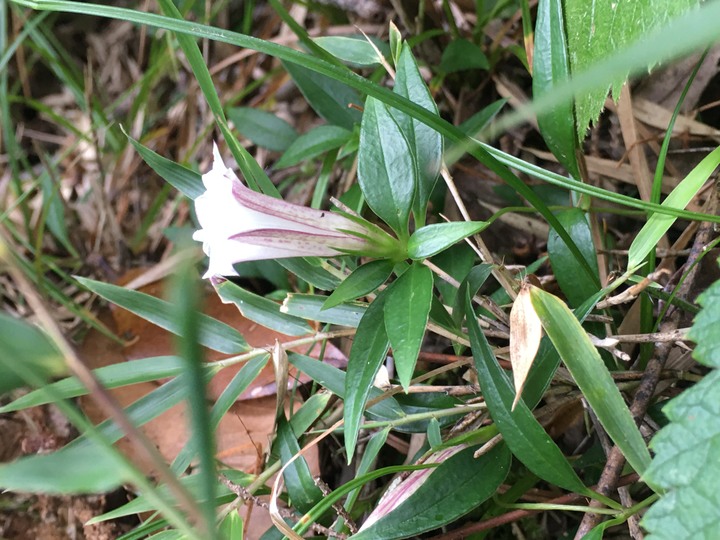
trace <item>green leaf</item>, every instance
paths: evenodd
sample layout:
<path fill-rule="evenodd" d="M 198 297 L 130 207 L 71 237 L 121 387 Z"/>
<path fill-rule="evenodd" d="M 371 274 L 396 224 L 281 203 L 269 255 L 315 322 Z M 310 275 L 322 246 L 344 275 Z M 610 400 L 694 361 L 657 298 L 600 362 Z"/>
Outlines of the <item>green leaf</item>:
<path fill-rule="evenodd" d="M 642 475 L 650 462 L 650 454 L 626 404 L 598 352 L 576 318 L 563 302 L 556 297 L 533 286 L 531 292 L 532 303 L 542 323 L 543 327 L 586 399 L 610 437 L 619 448 L 631 466 Z"/>
<path fill-rule="evenodd" d="M 290 363 L 309 376 L 316 382 L 342 399 L 346 398 L 346 385 L 347 375 L 339 369 L 310 357 L 291 352 L 288 355 Z M 402 419 L 405 414 L 395 399 L 391 397 L 381 401 L 366 410 L 366 414 L 373 419 L 379 420 Z M 383 393 L 378 389 L 372 386 L 368 397 L 373 399 L 378 397 Z"/>
<path fill-rule="evenodd" d="M 416 170 L 415 199 L 413 203 L 413 210 L 417 223 L 424 223 L 427 205 L 439 175 L 442 159 L 444 141 L 442 136 L 434 129 L 406 114 L 392 108 L 391 113 L 405 136 L 411 152 Z M 438 115 L 438 109 L 421 75 L 410 48 L 406 42 L 397 61 L 397 73 L 394 88 L 394 92 L 421 106 L 434 115 Z M 402 175 L 402 170 L 397 173 Z"/>
<path fill-rule="evenodd" d="M 472 268 L 461 282 L 456 294 L 455 301 L 452 312 L 452 318 L 456 326 L 460 327 L 465 317 L 466 301 L 467 294 L 472 298 L 485 282 L 492 272 L 493 268 L 493 264 L 483 263 Z"/>
<path fill-rule="evenodd" d="M 705 157 L 673 190 L 662 203 L 663 207 L 682 209 L 690 202 L 720 163 L 720 146 Z M 662 237 L 670 228 L 677 219 L 673 217 L 661 214 L 653 214 L 648 220 L 636 237 L 630 247 L 628 257 L 628 270 L 633 271 L 643 262 L 648 254 L 655 248 Z"/>
<path fill-rule="evenodd" d="M 179 403 L 186 397 L 186 389 L 181 377 L 176 377 L 168 382 L 161 385 L 149 393 L 140 398 L 124 409 L 126 416 L 137 427 L 144 425 Z M 100 423 L 97 427 L 98 431 L 112 443 L 124 437 L 124 431 L 114 422 L 108 419 Z M 91 441 L 85 437 L 81 437 L 68 444 L 67 449 L 84 448 Z"/>
<path fill-rule="evenodd" d="M 669 420 L 669 424 L 658 432 L 650 444 L 656 455 L 644 477 L 668 492 L 652 506 L 643 519 L 643 526 L 651 533 L 647 540 L 677 540 L 703 538 L 713 538 L 717 532 L 717 524 L 720 519 L 720 497 L 717 487 L 720 480 L 720 465 L 714 457 L 720 447 L 720 369 L 720 335 L 717 331 L 720 320 L 720 281 L 716 281 L 697 300 L 703 307 L 687 336 L 697 344 L 693 356 L 701 364 L 715 368 L 698 383 L 670 401 L 662 410 Z"/>
<path fill-rule="evenodd" d="M 68 221 L 65 214 L 65 207 L 63 199 L 59 191 L 59 183 L 54 182 L 51 176 L 55 172 L 52 164 L 52 160 L 46 156 L 42 159 L 49 164 L 49 170 L 45 170 L 39 175 L 39 179 L 43 196 L 43 212 L 45 216 L 45 224 L 50 231 L 61 244 L 72 254 L 76 257 L 80 257 L 71 242 L 68 232 Z"/>
<path fill-rule="evenodd" d="M 367 98 L 361 126 L 358 156 L 358 180 L 369 207 L 402 238 L 407 238 L 408 222 L 416 185 L 416 167 L 412 155 L 412 150 L 401 128 L 385 104 L 373 98 Z"/>
<path fill-rule="evenodd" d="M 176 376 L 182 372 L 182 365 L 179 358 L 175 356 L 162 356 L 129 361 L 100 368 L 92 371 L 95 376 L 106 388 L 112 388 Z M 51 391 L 60 398 L 72 398 L 87 394 L 89 390 L 75 377 L 69 377 L 28 393 L 0 408 L 0 414 L 15 411 L 56 401 L 47 390 Z M 24 352 L 26 362 L 28 348 Z"/>
<path fill-rule="evenodd" d="M 397 64 L 403 45 L 402 34 L 394 23 L 390 20 L 389 27 L 389 44 L 393 63 Z"/>
<path fill-rule="evenodd" d="M 249 107 L 235 107 L 227 110 L 227 116 L 233 123 L 236 131 L 246 137 L 258 146 L 275 151 L 286 151 L 294 141 L 298 138 L 298 134 L 292 126 L 284 120 L 269 112 Z"/>
<path fill-rule="evenodd" d="M 371 436 L 364 449 L 362 456 L 355 472 L 355 479 L 367 473 L 377 465 L 376 459 L 380 451 L 384 445 L 390 432 L 390 428 L 388 427 L 378 431 Z M 350 492 L 347 496 L 344 506 L 347 511 L 350 512 L 361 493 L 361 488 L 358 487 Z"/>
<path fill-rule="evenodd" d="M 476 221 L 468 222 L 462 222 L 457 222 L 441 223 L 428 225 L 416 230 L 411 236 L 408 241 L 408 256 L 415 260 L 423 259 L 434 255 L 448 248 L 454 244 L 467 237 L 482 231 L 489 223 Z"/>
<path fill-rule="evenodd" d="M 568 80 L 570 72 L 570 62 L 568 56 L 563 10 L 563 2 L 559 0 L 539 0 L 537 18 L 534 36 L 533 71 L 533 96 L 537 98 L 552 93 L 553 87 Z M 548 108 L 537 115 L 538 127 L 549 149 L 574 178 L 581 179 L 576 153 L 578 147 L 575 122 L 573 100 L 568 100 L 554 107 Z"/>
<path fill-rule="evenodd" d="M 313 40 L 318 45 L 340 60 L 359 66 L 371 66 L 379 64 L 381 60 L 372 44 L 363 37 L 323 36 Z"/>
<path fill-rule="evenodd" d="M 323 496 L 322 491 L 316 485 L 306 460 L 302 455 L 283 471 L 283 476 L 291 501 L 292 507 L 297 507 L 301 512 L 305 512 L 312 508 Z M 277 429 L 276 452 L 279 452 L 282 463 L 285 464 L 300 451 L 300 447 L 288 422 L 282 414 L 278 420 Z"/>
<path fill-rule="evenodd" d="M 210 421 L 213 431 L 216 431 L 223 417 L 237 400 L 240 395 L 256 378 L 267 363 L 270 356 L 266 354 L 249 360 L 235 375 L 223 390 L 213 405 L 210 416 Z M 191 463 L 196 453 L 195 438 L 191 437 L 175 458 L 171 468 L 175 474 L 181 475 Z"/>
<path fill-rule="evenodd" d="M 243 316 L 264 326 L 290 336 L 297 336 L 312 333 L 310 326 L 302 320 L 282 312 L 280 305 L 273 301 L 250 292 L 230 281 L 225 281 L 216 286 L 216 291 L 223 301 L 235 304 Z"/>
<path fill-rule="evenodd" d="M 720 465 L 716 457 L 720 442 L 720 370 L 714 369 L 703 380 L 670 401 L 662 410 L 671 422 L 654 437 L 651 445 L 655 453 L 655 457 L 643 478 L 669 491 L 652 506 L 643 519 L 643 526 L 651 533 L 647 540 L 678 540 L 711 539 L 717 536 L 717 525 L 720 520 L 720 494 L 717 488 L 720 477 Z M 715 346 L 719 346 L 716 333 Z"/>
<path fill-rule="evenodd" d="M 565 3 L 565 24 L 571 70 L 573 74 L 581 73 L 610 58 L 627 46 L 645 36 L 651 34 L 653 30 L 676 18 L 698 4 L 698 0 L 622 0 L 610 2 L 597 2 L 593 0 L 575 0 Z M 616 75 L 611 84 L 605 83 L 578 96 L 575 106 L 579 139 L 583 139 L 589 123 L 595 121 L 603 108 L 610 85 L 616 97 L 630 70 L 629 66 L 624 73 Z M 674 36 L 666 35 L 665 39 L 671 42 L 675 41 Z"/>
<path fill-rule="evenodd" d="M 406 390 L 410 384 L 424 336 L 431 306 L 433 287 L 433 277 L 432 272 L 427 266 L 415 263 L 387 288 L 384 310 L 384 321 L 386 333 L 393 351 L 393 357 L 400 382 Z"/>
<path fill-rule="evenodd" d="M 151 167 L 159 176 L 189 198 L 194 200 L 205 192 L 205 188 L 202 182 L 202 176 L 198 173 L 166 158 L 153 151 L 131 137 L 127 136 L 129 141 L 141 156 L 147 165 Z"/>
<path fill-rule="evenodd" d="M 596 252 L 589 224 L 585 213 L 578 208 L 571 208 L 557 212 L 556 217 L 575 243 L 595 275 L 595 281 L 583 272 L 575 258 L 553 228 L 550 230 L 548 241 L 548 252 L 550 261 L 559 286 L 567 298 L 571 306 L 578 306 L 600 289 Z"/>
<path fill-rule="evenodd" d="M 329 308 L 324 308 L 327 297 L 316 295 L 296 293 L 289 293 L 280 309 L 283 313 L 308 320 L 355 328 L 359 325 L 361 319 L 367 308 L 367 304 L 356 302 L 345 303 Z"/>
<path fill-rule="evenodd" d="M 326 300 L 323 305 L 323 310 L 334 307 L 344 302 L 357 299 L 374 291 L 388 279 L 392 272 L 394 265 L 390 260 L 375 260 L 360 266 L 351 273 Z"/>
<path fill-rule="evenodd" d="M 232 153 L 248 185 L 256 191 L 260 190 L 270 196 L 279 197 L 279 193 L 264 171 L 244 147 L 240 145 L 228 126 L 222 105 L 213 80 L 196 40 L 192 37 L 181 32 L 175 36 L 192 70 L 194 78 L 201 90 L 215 119 L 217 125 Z M 183 22 L 183 16 L 171 0 L 159 0 L 158 3 L 168 20 L 173 20 L 177 23 Z"/>
<path fill-rule="evenodd" d="M 157 510 L 156 506 L 145 494 L 140 494 L 135 498 L 125 504 L 102 515 L 91 518 L 85 525 L 90 525 L 110 520 Z M 201 501 L 201 478 L 195 473 L 178 479 L 183 486 L 196 501 Z M 236 485 L 247 486 L 254 480 L 254 476 L 237 470 L 226 469 L 219 472 Z M 218 482 L 216 494 L 218 503 L 227 503 L 237 498 L 224 483 Z M 173 494 L 166 485 L 160 485 L 157 490 L 163 499 L 175 502 Z"/>
<path fill-rule="evenodd" d="M 88 441 L 82 448 L 64 448 L 50 454 L 39 454 L 21 458 L 13 462 L 0 465 L 0 485 L 3 489 L 34 493 L 57 494 L 105 493 L 112 490 L 131 479 L 124 461 L 104 447 Z"/>
<path fill-rule="evenodd" d="M 720 368 L 720 341 L 718 333 L 718 324 L 720 320 L 720 282 L 716 282 L 699 296 L 697 301 L 703 308 L 696 317 L 687 337 L 696 343 L 695 350 L 693 356 L 699 363 L 716 368 Z"/>
<path fill-rule="evenodd" d="M 81 285 L 109 301 L 139 316 L 164 329 L 177 335 L 181 331 L 174 317 L 174 308 L 170 303 L 147 294 L 117 286 L 81 277 L 75 276 Z M 203 345 L 214 350 L 227 354 L 235 354 L 246 352 L 251 348 L 238 331 L 228 325 L 201 313 L 199 317 L 199 325 L 200 329 L 199 342 Z"/>
<path fill-rule="evenodd" d="M 280 159 L 274 165 L 275 169 L 293 166 L 301 162 L 310 160 L 326 152 L 338 148 L 350 140 L 352 136 L 352 132 L 341 127 L 330 125 L 323 125 L 312 129 L 306 133 L 300 136 L 292 142 Z"/>
<path fill-rule="evenodd" d="M 170 295 L 174 309 L 175 320 L 180 331 L 175 341 L 176 347 L 184 365 L 183 374 L 177 378 L 184 387 L 192 439 L 198 455 L 198 473 L 201 483 L 201 497 L 203 502 L 199 504 L 203 522 L 198 524 L 210 540 L 218 540 L 214 502 L 217 483 L 215 461 L 215 431 L 211 428 L 206 386 L 207 380 L 202 348 L 199 343 L 200 327 L 200 289 L 194 276 L 191 260 L 186 257 L 178 266 L 171 282 Z"/>
<path fill-rule="evenodd" d="M 452 41 L 444 48 L 439 67 L 439 71 L 446 74 L 475 69 L 488 70 L 490 66 L 487 58 L 480 47 L 467 40 L 459 38 Z"/>
<path fill-rule="evenodd" d="M 467 243 L 459 243 L 443 251 L 432 258 L 433 263 L 460 283 L 473 268 L 477 255 Z M 442 279 L 438 279 L 435 283 L 436 288 L 440 294 L 445 305 L 452 306 L 455 302 L 457 297 L 458 287 L 449 283 Z"/>
<path fill-rule="evenodd" d="M 62 355 L 43 331 L 11 316 L 0 313 L 0 395 L 18 387 L 29 384 L 11 367 L 17 363 L 23 363 L 24 367 L 33 372 L 42 380 L 62 375 L 66 373 L 65 361 Z"/>
<path fill-rule="evenodd" d="M 500 444 L 476 460 L 472 455 L 477 448 L 467 448 L 443 461 L 438 467 L 430 471 L 429 475 L 419 488 L 396 508 L 352 537 L 353 540 L 394 540 L 414 536 L 426 531 L 438 528 L 455 520 L 468 512 L 492 496 L 505 478 L 510 466 L 511 456 L 505 445 Z"/>
<path fill-rule="evenodd" d="M 345 445 L 348 461 L 352 460 L 363 414 L 376 375 L 387 355 L 389 348 L 389 343 L 384 324 L 384 305 L 387 288 L 376 297 L 367 309 L 357 329 L 349 356 L 345 384 L 345 405 L 344 409 L 345 429 Z"/>
<path fill-rule="evenodd" d="M 304 258 L 298 258 L 278 259 L 277 263 L 290 272 L 314 287 L 326 291 L 332 291 L 339 285 L 340 279 L 322 267 L 320 263 L 320 259 L 313 257 L 308 257 Z"/>
<path fill-rule="evenodd" d="M 232 510 L 221 522 L 219 528 L 220 537 L 226 540 L 244 539 L 244 525 L 242 519 L 236 510 Z"/>
<path fill-rule="evenodd" d="M 532 472 L 550 483 L 572 491 L 588 494 L 588 490 L 577 475 L 561 451 L 540 424 L 522 399 L 517 404 L 513 411 L 514 390 L 508 378 L 500 367 L 491 349 L 474 316 L 470 316 L 467 320 L 470 342 L 481 388 L 492 418 L 513 454 Z M 467 314 L 473 313 L 471 298 L 469 294 L 465 296 Z"/>
<path fill-rule="evenodd" d="M 356 123 L 360 123 L 361 113 L 349 105 L 361 105 L 362 99 L 355 90 L 337 80 L 310 70 L 298 63 L 282 61 L 283 66 L 296 84 L 312 108 L 323 118 L 330 123 L 351 131 Z"/>

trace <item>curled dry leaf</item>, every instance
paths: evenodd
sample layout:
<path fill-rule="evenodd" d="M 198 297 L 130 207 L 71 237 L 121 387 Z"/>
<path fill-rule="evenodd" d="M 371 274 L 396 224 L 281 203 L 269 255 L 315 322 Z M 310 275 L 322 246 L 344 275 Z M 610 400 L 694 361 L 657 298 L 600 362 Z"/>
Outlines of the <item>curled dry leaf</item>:
<path fill-rule="evenodd" d="M 510 315 L 510 338 L 509 342 L 510 354 L 510 360 L 513 371 L 513 378 L 516 392 L 512 407 L 512 411 L 517 406 L 530 369 L 537 353 L 542 335 L 542 327 L 541 322 L 532 305 L 530 295 L 531 284 L 524 282 L 513 304 Z"/>

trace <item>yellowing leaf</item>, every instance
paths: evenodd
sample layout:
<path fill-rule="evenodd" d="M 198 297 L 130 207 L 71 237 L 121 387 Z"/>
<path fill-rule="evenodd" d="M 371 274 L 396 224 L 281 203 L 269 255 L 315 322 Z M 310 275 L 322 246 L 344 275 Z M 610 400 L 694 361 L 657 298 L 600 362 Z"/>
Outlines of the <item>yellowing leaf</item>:
<path fill-rule="evenodd" d="M 510 315 L 510 338 L 509 342 L 510 354 L 510 361 L 512 366 L 515 391 L 515 396 L 511 411 L 515 408 L 520 398 L 527 377 L 538 350 L 542 335 L 542 325 L 531 303 L 529 283 L 523 283 L 519 293 L 513 304 Z"/>

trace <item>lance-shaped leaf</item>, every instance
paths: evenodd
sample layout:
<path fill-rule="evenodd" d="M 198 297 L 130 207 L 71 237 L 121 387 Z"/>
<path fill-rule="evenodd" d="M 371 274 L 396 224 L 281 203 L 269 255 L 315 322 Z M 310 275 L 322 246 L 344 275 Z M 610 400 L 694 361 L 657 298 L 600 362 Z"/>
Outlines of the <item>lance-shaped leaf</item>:
<path fill-rule="evenodd" d="M 392 348 L 396 367 L 401 384 L 407 389 L 412 378 L 428 320 L 432 301 L 433 281 L 432 271 L 427 267 L 421 264 L 415 263 L 396 280 L 387 290 L 387 297 L 385 302 L 384 317 L 385 328 Z"/>
<path fill-rule="evenodd" d="M 392 114 L 397 121 L 406 137 L 415 159 L 417 185 L 413 210 L 417 220 L 424 220 L 427 205 L 436 182 L 438 178 L 442 162 L 443 144 L 443 137 L 434 129 L 404 113 L 393 110 Z M 404 43 L 397 62 L 397 73 L 394 90 L 397 93 L 437 115 L 437 107 L 420 73 L 408 43 Z"/>
<path fill-rule="evenodd" d="M 568 56 L 564 22 L 563 3 L 559 0 L 541 0 L 538 4 L 538 10 L 535 34 L 533 58 L 533 94 L 536 99 L 552 92 L 553 87 L 569 79 L 570 65 Z M 573 100 L 568 100 L 537 115 L 538 126 L 548 146 L 559 161 L 575 179 L 581 179 L 576 156 L 577 140 L 575 125 Z"/>
<path fill-rule="evenodd" d="M 720 146 L 704 158 L 668 196 L 662 204 L 666 207 L 681 209 L 685 208 L 713 172 L 720 162 Z M 675 217 L 662 214 L 653 214 L 648 220 L 636 237 L 629 250 L 628 261 L 628 270 L 633 271 L 639 266 L 651 250 L 654 250 L 660 239 L 669 229 L 675 221 Z"/>
<path fill-rule="evenodd" d="M 585 397 L 610 437 L 619 448 L 629 463 L 639 474 L 643 474 L 650 462 L 650 454 L 626 404 L 597 350 L 577 319 L 560 299 L 536 287 L 531 287 L 531 300 L 544 328 Z"/>
<path fill-rule="evenodd" d="M 387 289 L 380 293 L 366 311 L 358 327 L 349 356 L 345 384 L 345 406 L 344 410 L 345 428 L 345 444 L 348 460 L 352 459 L 365 406 L 373 386 L 373 382 L 377 373 L 389 350 L 389 343 L 384 322 L 384 305 Z"/>
<path fill-rule="evenodd" d="M 415 191 L 417 171 L 411 148 L 401 128 L 385 104 L 377 99 L 369 97 L 366 102 L 361 126 L 358 156 L 358 178 L 359 184 L 370 208 L 401 237 L 407 238 L 408 222 Z"/>

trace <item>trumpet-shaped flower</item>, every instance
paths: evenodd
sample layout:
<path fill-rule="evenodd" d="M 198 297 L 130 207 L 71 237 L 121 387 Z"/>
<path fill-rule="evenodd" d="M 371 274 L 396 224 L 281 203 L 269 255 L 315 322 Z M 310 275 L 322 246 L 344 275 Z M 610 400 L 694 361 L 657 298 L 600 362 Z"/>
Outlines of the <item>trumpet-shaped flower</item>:
<path fill-rule="evenodd" d="M 202 176 L 206 191 L 195 200 L 196 213 L 202 229 L 195 232 L 192 238 L 203 243 L 203 249 L 209 257 L 209 267 L 204 277 L 238 275 L 232 265 L 246 261 L 307 256 L 329 257 L 351 253 L 386 257 L 395 255 L 397 248 L 396 241 L 381 229 L 359 218 L 304 207 L 255 192 L 243 185 L 234 172 L 225 166 L 215 145 L 212 170 Z"/>

